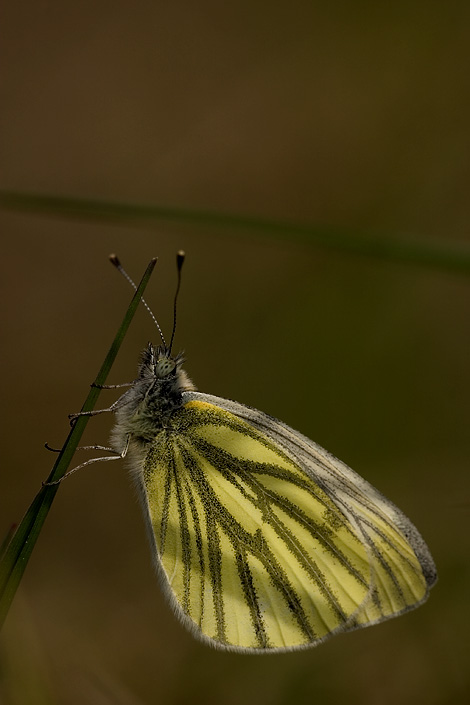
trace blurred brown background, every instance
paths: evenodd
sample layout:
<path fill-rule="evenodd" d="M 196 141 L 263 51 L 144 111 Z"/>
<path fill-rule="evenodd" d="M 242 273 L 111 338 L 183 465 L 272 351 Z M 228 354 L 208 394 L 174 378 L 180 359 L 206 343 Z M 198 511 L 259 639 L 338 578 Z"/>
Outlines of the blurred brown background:
<path fill-rule="evenodd" d="M 186 351 L 187 369 L 201 390 L 242 401 L 282 418 L 342 458 L 398 504 L 418 525 L 435 557 L 440 577 L 427 605 L 403 617 L 363 631 L 337 637 L 313 651 L 266 657 L 227 655 L 200 645 L 178 625 L 161 596 L 152 568 L 140 509 L 125 470 L 117 464 L 91 467 L 62 484 L 0 639 L 0 702 L 6 705 L 204 703 L 275 705 L 318 703 L 442 705 L 468 701 L 469 497 L 468 493 L 469 281 L 457 274 L 321 250 L 305 242 L 195 227 L 74 220 L 3 212 L 1 217 L 2 438 L 1 533 L 22 516 L 53 463 L 42 443 L 61 444 L 68 430 L 67 413 L 78 410 L 108 348 L 132 292 L 105 259 L 114 250 L 137 279 L 151 256 L 160 256 L 147 296 L 165 331 L 170 330 L 176 249 L 187 250 L 176 346 Z M 390 237 L 465 241 L 469 228 L 470 101 L 468 93 L 470 6 L 467 2 L 403 3 L 229 2 L 58 2 L 5 0 L 1 10 L 0 189 L 200 209 L 342 227 Z M 134 377 L 139 351 L 156 332 L 145 312 L 138 313 L 109 381 L 128 381 Z M 106 443 L 112 419 L 98 418 L 88 425 L 86 443 Z M 114 395 L 102 392 L 103 407 Z"/>

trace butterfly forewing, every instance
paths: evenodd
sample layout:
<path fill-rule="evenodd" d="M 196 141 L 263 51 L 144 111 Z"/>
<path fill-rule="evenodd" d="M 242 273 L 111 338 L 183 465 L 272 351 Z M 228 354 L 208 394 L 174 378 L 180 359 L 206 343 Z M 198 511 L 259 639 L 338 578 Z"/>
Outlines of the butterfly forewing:
<path fill-rule="evenodd" d="M 368 484 L 354 485 L 352 471 L 307 439 L 266 415 L 238 404 L 199 393 L 184 393 L 185 404 L 172 415 L 170 427 L 158 432 L 145 458 L 142 489 L 150 520 L 159 572 L 176 613 L 200 636 L 221 647 L 243 650 L 263 650 L 297 648 L 318 643 L 332 633 L 379 621 L 421 602 L 427 591 L 426 580 L 415 551 L 397 524 L 395 508 Z M 409 523 L 399 512 L 399 519 Z"/>

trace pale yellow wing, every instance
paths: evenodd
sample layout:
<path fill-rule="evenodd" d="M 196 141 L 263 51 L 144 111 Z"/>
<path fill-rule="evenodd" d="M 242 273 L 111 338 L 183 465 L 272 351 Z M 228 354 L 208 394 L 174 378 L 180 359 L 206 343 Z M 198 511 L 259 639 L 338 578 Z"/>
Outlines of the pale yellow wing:
<path fill-rule="evenodd" d="M 315 645 L 334 633 L 372 624 L 412 608 L 424 600 L 435 577 L 432 560 L 418 532 L 404 515 L 361 478 L 318 446 L 280 422 L 240 404 L 197 393 L 186 393 L 184 406 L 173 415 L 168 428 L 158 434 L 145 456 L 141 487 L 148 516 L 157 567 L 163 586 L 177 615 L 199 637 L 218 647 L 251 652 L 298 648 Z"/>

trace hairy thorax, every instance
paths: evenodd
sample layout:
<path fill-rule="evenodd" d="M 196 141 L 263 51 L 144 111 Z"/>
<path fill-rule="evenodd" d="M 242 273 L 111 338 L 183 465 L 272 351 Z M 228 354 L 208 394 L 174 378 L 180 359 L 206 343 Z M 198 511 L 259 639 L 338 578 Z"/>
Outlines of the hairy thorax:
<path fill-rule="evenodd" d="M 131 446 L 135 443 L 144 445 L 152 442 L 161 431 L 166 429 L 171 430 L 171 419 L 176 410 L 180 408 L 182 403 L 182 392 L 187 391 L 194 391 L 195 387 L 185 372 L 179 366 L 172 375 L 162 379 L 158 378 L 153 374 L 150 365 L 143 365 L 139 371 L 139 377 L 132 386 L 118 401 L 116 413 L 116 425 L 113 432 L 113 438 L 116 448 L 123 448 L 128 442 Z"/>

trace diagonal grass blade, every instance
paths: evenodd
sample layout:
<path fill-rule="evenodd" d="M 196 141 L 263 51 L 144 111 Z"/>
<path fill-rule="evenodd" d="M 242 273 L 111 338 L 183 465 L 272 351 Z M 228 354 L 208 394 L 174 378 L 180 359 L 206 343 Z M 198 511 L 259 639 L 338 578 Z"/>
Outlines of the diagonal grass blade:
<path fill-rule="evenodd" d="M 43 486 L 36 496 L 3 552 L 0 563 L 0 629 L 4 621 L 31 554 L 60 484 Z M 104 384 L 149 280 L 156 263 L 156 258 L 150 262 L 132 299 L 107 355 L 95 380 L 80 411 L 91 411 L 94 407 L 100 392 L 99 387 Z M 67 470 L 88 421 L 89 416 L 79 416 L 72 428 L 48 478 L 48 482 L 56 482 L 61 479 Z"/>

